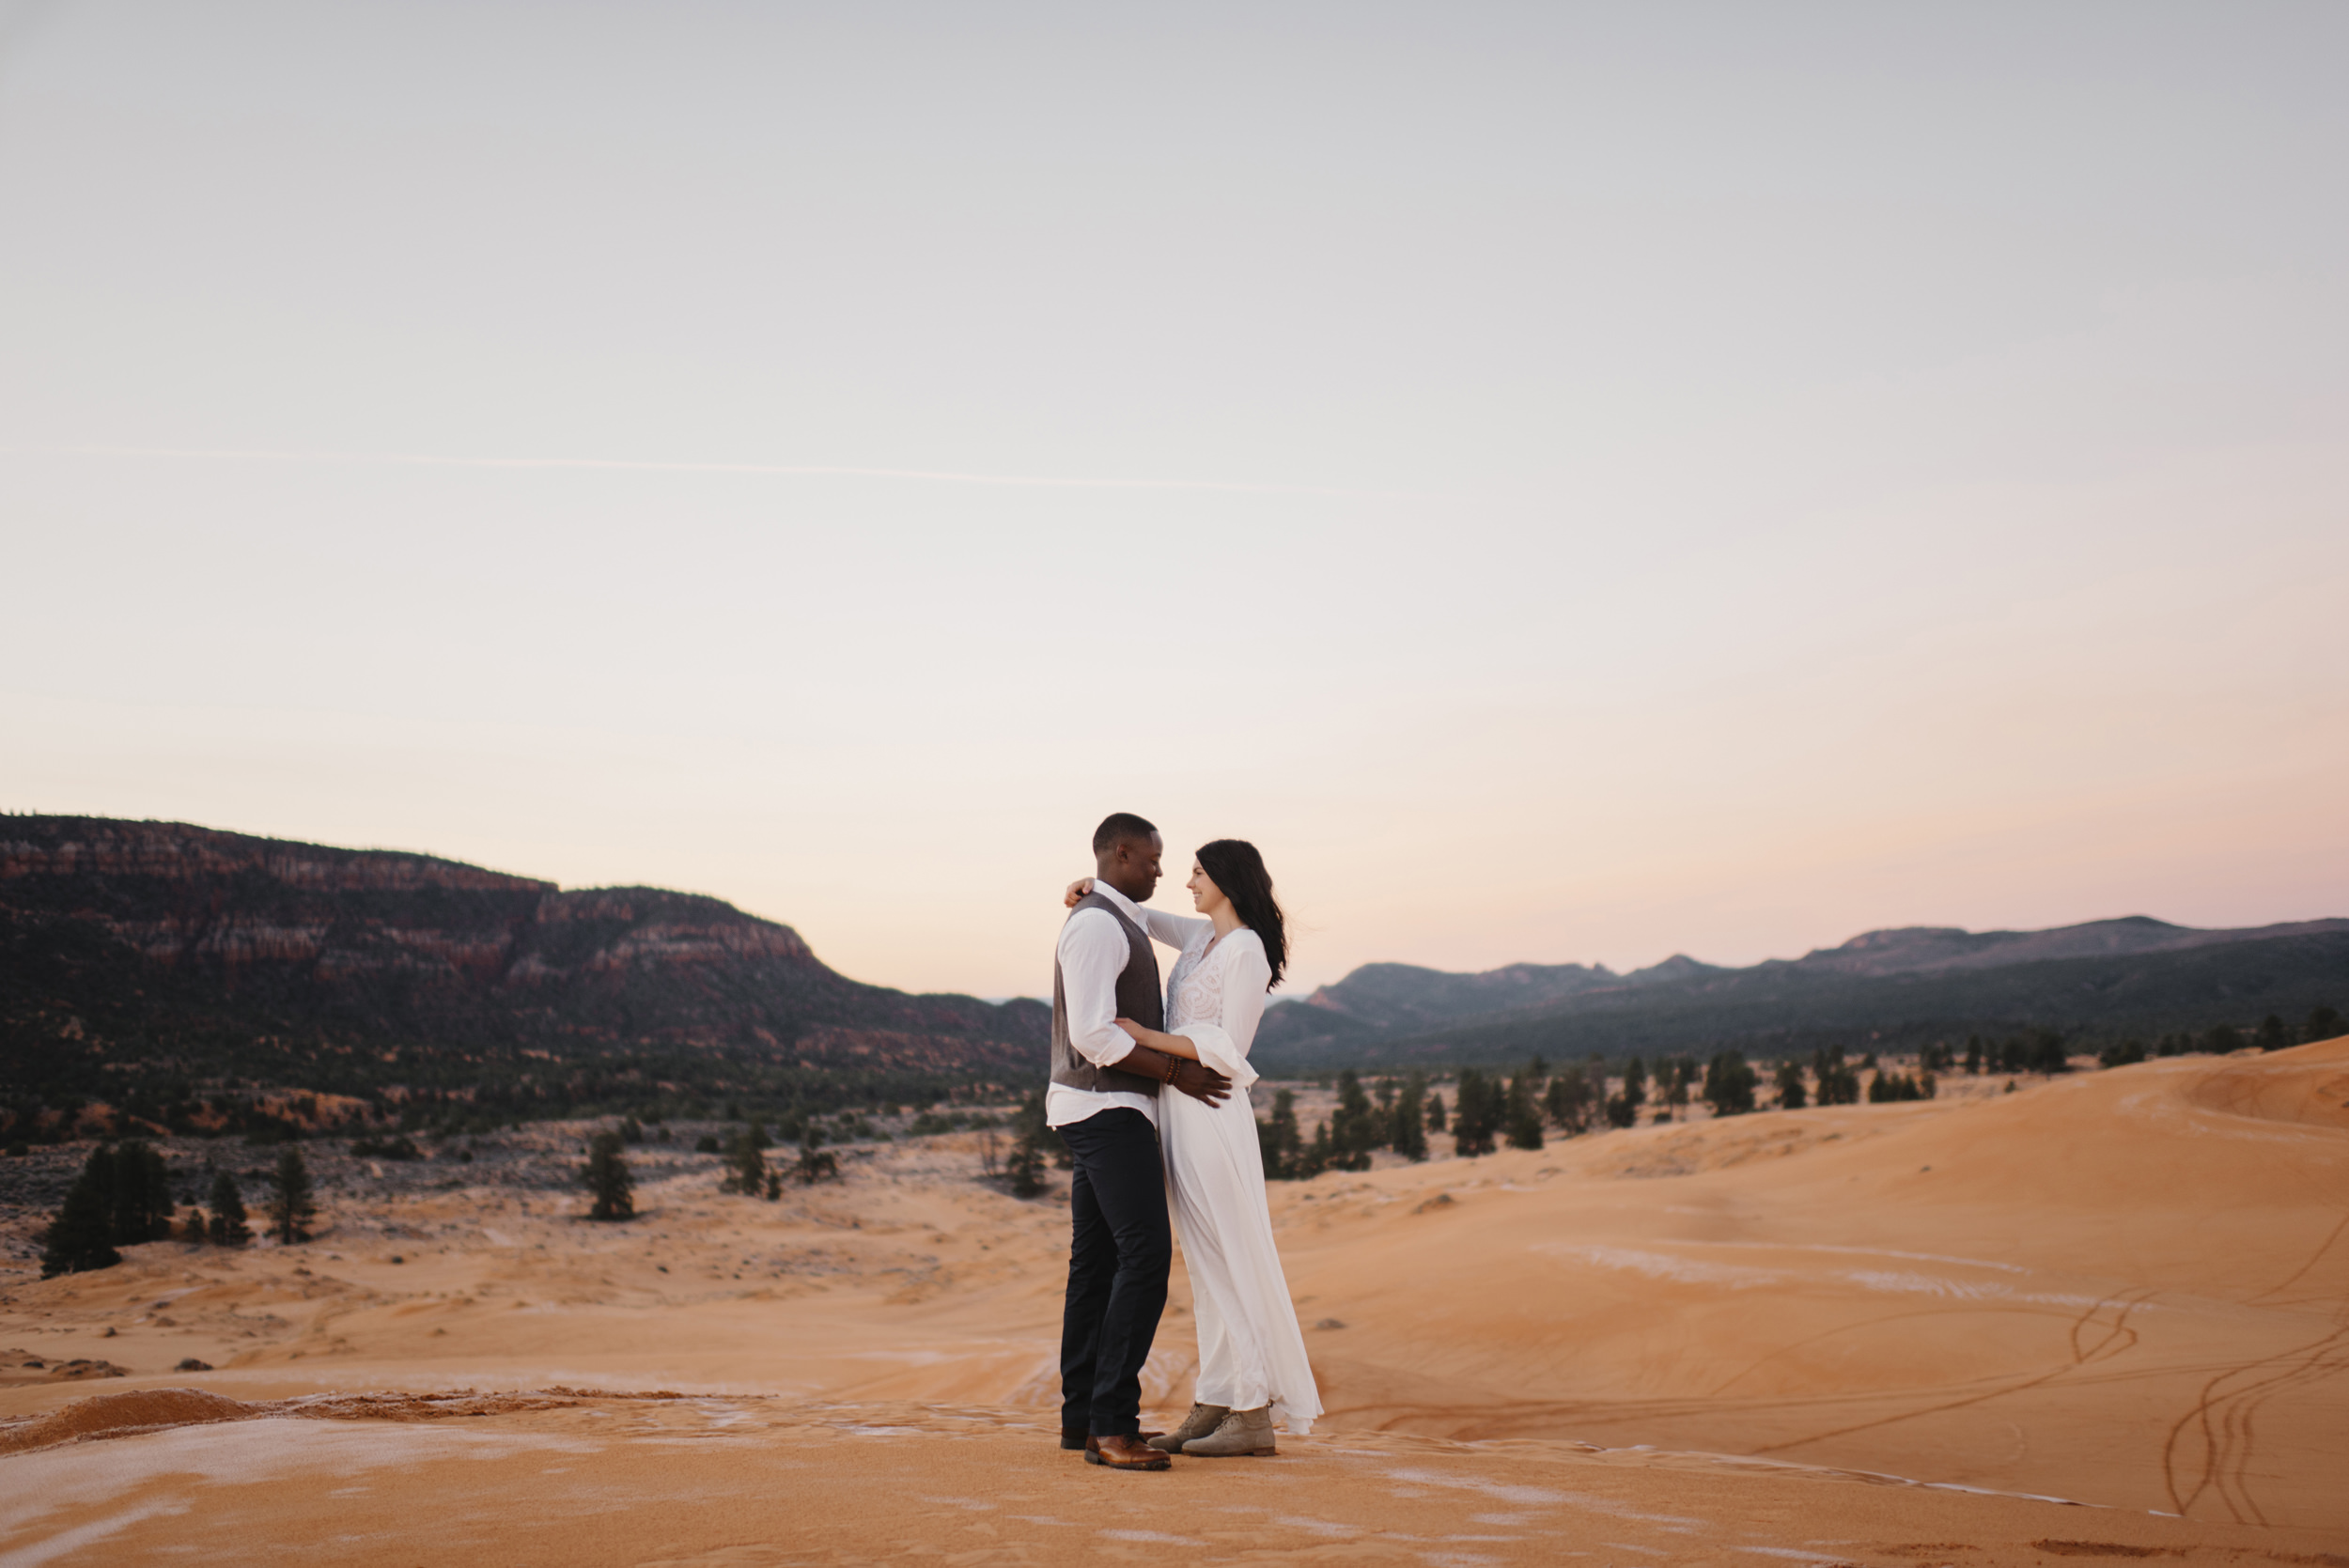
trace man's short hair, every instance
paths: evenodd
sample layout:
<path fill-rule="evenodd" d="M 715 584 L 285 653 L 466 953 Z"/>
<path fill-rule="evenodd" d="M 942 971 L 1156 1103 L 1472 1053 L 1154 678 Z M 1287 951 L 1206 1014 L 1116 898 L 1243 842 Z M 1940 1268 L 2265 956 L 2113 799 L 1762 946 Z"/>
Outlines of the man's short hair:
<path fill-rule="evenodd" d="M 1120 842 L 1130 840 L 1142 841 L 1158 832 L 1154 824 L 1134 814 L 1119 812 L 1112 814 L 1101 822 L 1093 835 L 1092 849 L 1097 856 L 1106 853 Z"/>

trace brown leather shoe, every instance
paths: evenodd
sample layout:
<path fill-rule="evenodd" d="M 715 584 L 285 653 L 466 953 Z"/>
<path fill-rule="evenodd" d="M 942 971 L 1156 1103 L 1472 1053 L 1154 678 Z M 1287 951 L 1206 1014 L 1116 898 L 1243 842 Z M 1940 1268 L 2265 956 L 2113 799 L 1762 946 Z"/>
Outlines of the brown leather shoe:
<path fill-rule="evenodd" d="M 1090 1439 L 1088 1431 L 1083 1428 L 1071 1429 L 1064 1427 L 1061 1432 L 1060 1446 L 1062 1450 L 1073 1452 L 1084 1450 L 1088 1447 Z M 1153 1431 L 1143 1431 L 1139 1436 L 1145 1441 L 1165 1436 L 1163 1433 Z"/>
<path fill-rule="evenodd" d="M 1164 1453 L 1150 1448 L 1138 1436 L 1115 1436 L 1088 1437 L 1084 1452 L 1086 1463 L 1126 1470 L 1164 1470 L 1171 1467 L 1171 1459 Z"/>

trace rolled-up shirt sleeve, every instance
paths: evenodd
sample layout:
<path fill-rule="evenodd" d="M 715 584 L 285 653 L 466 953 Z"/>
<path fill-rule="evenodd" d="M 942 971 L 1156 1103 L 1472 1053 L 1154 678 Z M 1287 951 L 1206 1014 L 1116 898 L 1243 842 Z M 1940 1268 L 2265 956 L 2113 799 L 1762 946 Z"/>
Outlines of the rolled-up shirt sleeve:
<path fill-rule="evenodd" d="M 1057 947 L 1067 1031 L 1073 1049 L 1097 1066 L 1110 1066 L 1125 1059 L 1135 1047 L 1131 1038 L 1116 1026 L 1115 985 L 1132 952 L 1121 924 L 1104 908 L 1094 907 L 1079 910 L 1066 922 Z"/>

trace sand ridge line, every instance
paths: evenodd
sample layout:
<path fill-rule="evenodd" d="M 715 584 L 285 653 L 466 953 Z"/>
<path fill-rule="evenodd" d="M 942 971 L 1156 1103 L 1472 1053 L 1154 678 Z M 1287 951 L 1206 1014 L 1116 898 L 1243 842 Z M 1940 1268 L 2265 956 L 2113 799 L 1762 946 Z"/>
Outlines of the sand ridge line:
<path fill-rule="evenodd" d="M 781 1423 L 823 1426 L 858 1436 L 935 1433 L 944 1424 L 1041 1431 L 1042 1427 L 1022 1414 L 941 1405 L 876 1417 L 873 1405 L 814 1403 L 776 1394 L 744 1393 L 700 1395 L 668 1389 L 623 1390 L 551 1385 L 541 1389 L 482 1393 L 471 1389 L 433 1393 L 394 1390 L 369 1393 L 324 1393 L 265 1401 L 243 1401 L 193 1388 L 157 1388 L 94 1396 L 45 1414 L 0 1422 L 0 1456 L 72 1443 L 141 1436 L 190 1426 L 270 1419 L 418 1422 L 512 1415 L 603 1404 L 664 1404 L 693 1407 L 708 1419 L 710 1405 L 787 1405 L 803 1420 Z"/>
<path fill-rule="evenodd" d="M 160 1388 L 95 1396 L 45 1414 L 0 1423 L 0 1455 L 70 1443 L 124 1437 L 187 1426 L 265 1419 L 422 1421 L 493 1416 L 576 1406 L 590 1400 L 675 1400 L 686 1397 L 670 1391 L 608 1392 L 567 1389 L 481 1394 L 470 1389 L 445 1393 L 388 1392 L 317 1394 L 272 1401 L 243 1401 L 193 1388 Z"/>

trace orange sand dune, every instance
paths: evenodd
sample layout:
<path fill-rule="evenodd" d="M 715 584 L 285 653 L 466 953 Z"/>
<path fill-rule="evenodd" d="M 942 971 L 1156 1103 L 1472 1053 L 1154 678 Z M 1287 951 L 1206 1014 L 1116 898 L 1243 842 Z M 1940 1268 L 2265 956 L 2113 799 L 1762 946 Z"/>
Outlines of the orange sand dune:
<path fill-rule="evenodd" d="M 2259 1057 L 2163 1061 L 1985 1098 L 1780 1113 L 1609 1134 L 1553 1147 L 1275 1187 L 1277 1224 L 1331 1416 L 1276 1462 L 1185 1462 L 1172 1477 L 1105 1477 L 1054 1450 L 1047 1434 L 1066 1215 L 1050 1199 L 1022 1204 L 971 1180 L 975 1154 L 954 1138 L 907 1142 L 849 1162 L 849 1180 L 768 1203 L 719 1196 L 708 1172 L 648 1183 L 636 1223 L 587 1226 L 572 1203 L 478 1188 L 395 1200 L 339 1194 L 319 1242 L 230 1255 L 159 1243 L 103 1274 L 11 1286 L 0 1300 L 0 1344 L 121 1363 L 133 1378 L 0 1389 L 0 1551 L 54 1562 L 137 1560 L 146 1548 L 248 1537 L 313 1557 L 377 1555 L 423 1512 L 500 1560 L 825 1562 L 928 1549 L 977 1563 L 1162 1553 L 1177 1538 L 1269 1560 L 1745 1560 L 2024 1562 L 2087 1555 L 2349 1561 L 2349 1039 Z M 1190 1335 L 1180 1272 L 1149 1389 L 1169 1413 L 1189 1393 Z M 195 1389 L 242 1412 L 124 1421 L 91 1401 L 167 1387 Z M 463 1389 L 506 1402 L 448 1420 L 416 1400 L 328 1409 L 314 1395 Z M 673 1401 L 582 1395 L 584 1389 L 679 1391 Z M 2085 1509 L 1935 1487 L 2070 1498 Z M 190 1355 L 220 1371 L 166 1374 Z"/>

